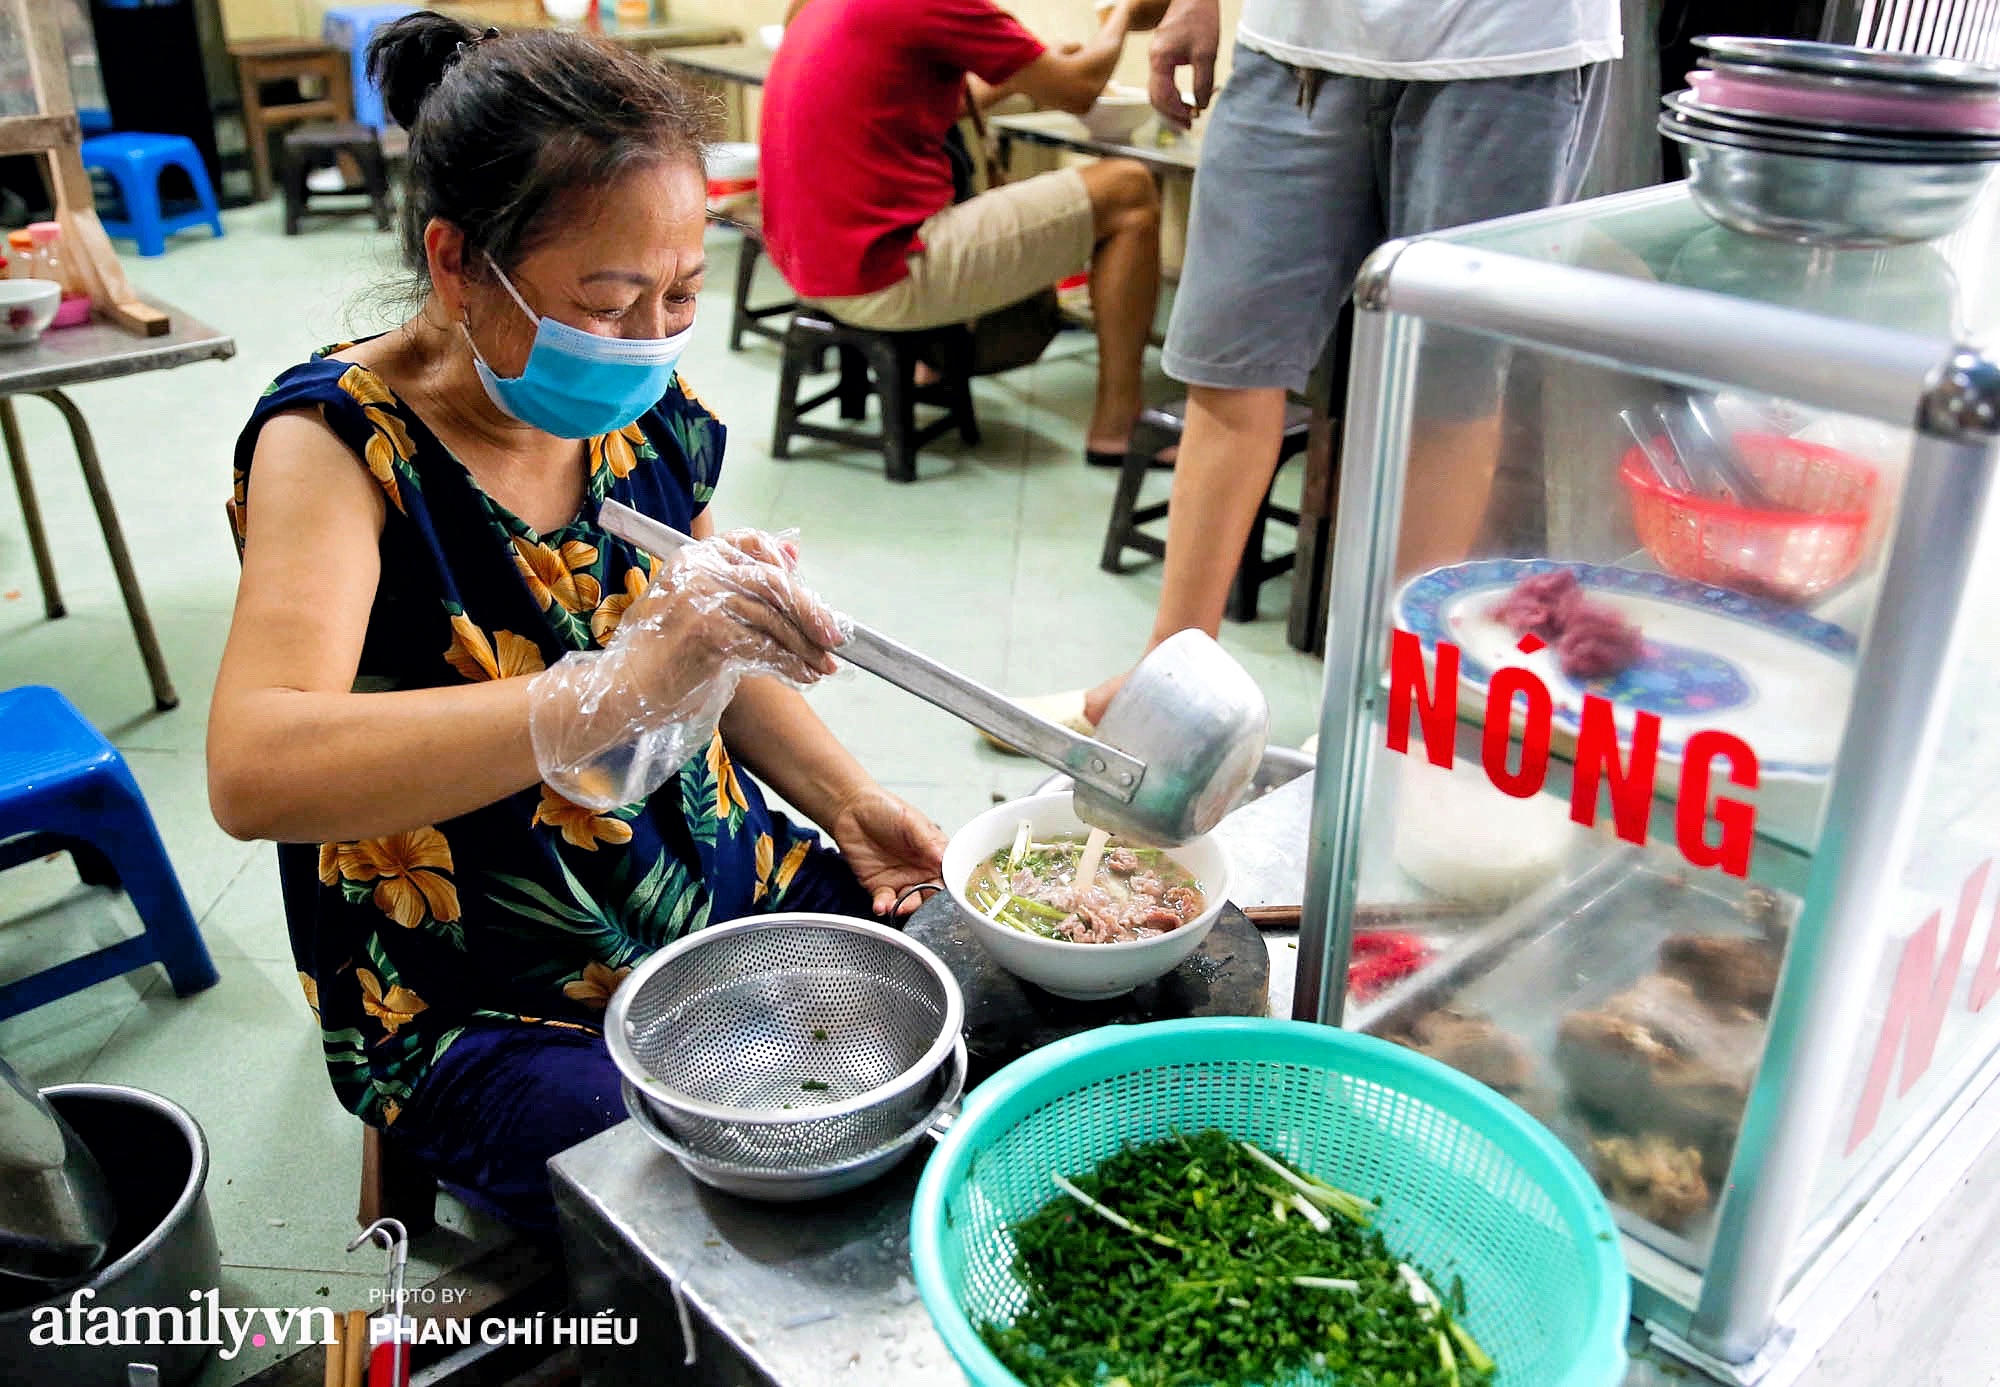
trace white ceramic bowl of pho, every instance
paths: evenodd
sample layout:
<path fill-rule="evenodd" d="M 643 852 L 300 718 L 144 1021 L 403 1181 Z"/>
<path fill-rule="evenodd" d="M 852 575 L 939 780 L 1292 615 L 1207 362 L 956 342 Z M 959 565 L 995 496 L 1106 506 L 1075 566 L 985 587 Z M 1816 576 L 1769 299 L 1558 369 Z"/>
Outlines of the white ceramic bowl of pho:
<path fill-rule="evenodd" d="M 943 859 L 943 880 L 985 950 L 1005 970 L 1056 995 L 1085 1001 L 1117 997 L 1168 973 L 1198 949 L 1216 920 L 1230 888 L 1230 863 L 1222 846 L 1207 836 L 1169 849 L 1137 848 L 1124 858 L 1116 855 L 1122 841 L 1115 838 L 1095 878 L 1104 894 L 1086 898 L 1083 914 L 1066 909 L 1070 898 L 1040 883 L 1071 886 L 1089 827 L 1076 815 L 1071 794 L 1063 790 L 999 804 L 969 822 L 951 838 Z M 1111 942 L 1072 942 L 1072 936 L 1111 936 Z M 1024 842 L 1022 859 L 1012 857 L 1016 842 Z M 1190 886 L 1200 901 L 1173 889 Z M 1009 856 L 996 868 L 992 860 L 1003 851 Z"/>

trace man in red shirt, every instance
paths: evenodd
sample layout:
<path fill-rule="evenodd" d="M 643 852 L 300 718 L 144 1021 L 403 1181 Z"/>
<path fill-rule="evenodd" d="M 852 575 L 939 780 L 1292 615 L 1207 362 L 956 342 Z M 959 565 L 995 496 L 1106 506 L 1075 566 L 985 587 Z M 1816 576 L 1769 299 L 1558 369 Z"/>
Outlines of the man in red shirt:
<path fill-rule="evenodd" d="M 813 0 L 796 6 L 764 88 L 760 176 L 764 231 L 769 255 L 797 294 L 856 327 L 911 331 L 971 320 L 1027 298 L 1089 267 L 1099 349 L 1098 396 L 1084 444 L 1091 461 L 1121 463 L 1140 405 L 1140 363 L 1154 318 L 1159 276 L 1159 208 L 1153 178 L 1136 160 L 1106 160 L 996 187 L 957 205 L 945 140 L 970 99 L 983 107 L 1014 91 L 1075 114 L 1089 110 L 1109 79 L 1127 32 L 1156 24 L 1165 0 L 1117 0 L 1100 32 L 1087 44 L 1052 51 L 989 0 Z"/>

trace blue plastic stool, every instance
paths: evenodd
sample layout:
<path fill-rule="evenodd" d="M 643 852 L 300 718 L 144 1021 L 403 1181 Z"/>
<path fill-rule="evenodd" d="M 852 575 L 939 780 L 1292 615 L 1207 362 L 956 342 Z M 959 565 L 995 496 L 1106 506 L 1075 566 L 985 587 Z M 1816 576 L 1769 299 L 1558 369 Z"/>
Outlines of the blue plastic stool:
<path fill-rule="evenodd" d="M 104 229 L 112 236 L 135 240 L 143 258 L 163 255 L 168 234 L 198 225 L 208 225 L 219 239 L 224 233 L 216 198 L 195 143 L 186 136 L 127 132 L 90 137 L 81 142 L 81 158 L 87 168 L 102 170 L 116 183 L 129 220 L 103 219 Z M 167 216 L 163 212 L 158 189 L 160 174 L 169 167 L 179 168 L 190 178 L 199 204 L 196 209 Z"/>
<path fill-rule="evenodd" d="M 331 8 L 324 11 L 321 38 L 348 54 L 351 65 L 351 87 L 354 122 L 380 130 L 393 125 L 386 112 L 381 94 L 369 77 L 367 70 L 366 49 L 376 30 L 406 15 L 419 12 L 424 6 L 408 4 L 375 3 Z"/>
<path fill-rule="evenodd" d="M 153 962 L 162 963 L 177 995 L 186 996 L 215 984 L 218 975 L 139 789 L 122 757 L 59 692 L 47 687 L 29 686 L 0 692 L 0 870 L 60 851 L 68 851 L 86 884 L 123 887 L 144 924 L 144 933 L 0 987 L 0 1021 Z"/>

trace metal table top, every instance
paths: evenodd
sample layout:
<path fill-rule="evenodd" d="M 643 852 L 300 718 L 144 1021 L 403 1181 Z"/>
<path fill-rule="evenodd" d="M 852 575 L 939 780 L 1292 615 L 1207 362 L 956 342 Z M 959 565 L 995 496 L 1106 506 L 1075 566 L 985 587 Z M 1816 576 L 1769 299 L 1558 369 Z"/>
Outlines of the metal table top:
<path fill-rule="evenodd" d="M 758 1205 L 709 1191 L 695 1182 L 633 1123 L 627 1122 L 562 1154 L 550 1163 L 558 1204 L 571 1231 L 572 1258 L 615 1247 L 624 1271 L 665 1297 L 678 1284 L 705 1352 L 735 1361 L 696 1367 L 695 1382 L 764 1380 L 790 1387 L 865 1381 L 916 1386 L 953 1380 L 956 1369 L 917 1297 L 909 1272 L 908 1211 L 922 1167 L 921 1155 L 885 1179 L 839 1199 L 800 1207 Z M 1241 904 L 1297 903 L 1303 889 L 1310 774 L 1239 810 L 1218 828 L 1236 868 L 1231 896 Z M 1289 1012 L 1296 930 L 1266 934 L 1272 957 L 1273 1015 Z"/>
<path fill-rule="evenodd" d="M 679 1284 L 701 1346 L 694 1381 L 754 1381 L 806 1387 L 856 1382 L 930 1384 L 951 1380 L 956 1369 L 916 1295 L 909 1264 L 909 1210 L 922 1165 L 920 1158 L 853 1194 L 807 1206 L 763 1206 L 700 1187 L 630 1121 L 558 1156 L 550 1165 L 559 1209 L 567 1225 L 584 1224 L 599 1243 L 614 1241 L 662 1300 Z M 668 1344 L 649 1343 L 649 1373 L 680 1360 Z M 580 1240 L 570 1238 L 572 1261 Z"/>
<path fill-rule="evenodd" d="M 1103 156 L 1135 159 L 1160 172 L 1193 175 L 1201 146 L 1200 125 L 1188 132 L 1173 131 L 1156 120 L 1142 126 L 1131 141 L 1100 140 L 1091 135 L 1081 119 L 1060 111 L 1040 111 L 991 117 L 989 127 L 1001 140 L 1016 139 Z"/>
<path fill-rule="evenodd" d="M 760 44 L 731 44 L 687 48 L 661 49 L 650 54 L 656 62 L 705 76 L 761 88 L 768 76 L 773 58 L 773 52 Z"/>
<path fill-rule="evenodd" d="M 84 325 L 45 332 L 38 340 L 25 346 L 0 348 L 0 396 L 42 391 L 180 366 L 196 361 L 228 359 L 236 353 L 235 340 L 165 302 L 146 296 L 143 301 L 169 315 L 172 330 L 162 336 L 138 336 L 101 320 Z"/>

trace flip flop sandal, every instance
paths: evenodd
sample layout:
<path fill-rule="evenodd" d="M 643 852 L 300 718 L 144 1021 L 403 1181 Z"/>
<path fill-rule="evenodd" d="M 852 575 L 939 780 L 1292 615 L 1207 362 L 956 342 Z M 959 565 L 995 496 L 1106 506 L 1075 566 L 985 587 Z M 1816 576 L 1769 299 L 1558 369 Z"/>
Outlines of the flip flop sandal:
<path fill-rule="evenodd" d="M 1013 699 L 1017 706 L 1086 736 L 1094 735 L 1095 727 L 1086 720 L 1083 713 L 1086 691 L 1080 689 L 1054 694 Z M 981 736 L 992 746 L 1010 755 L 1023 755 L 1020 751 L 993 735 L 982 731 Z"/>

